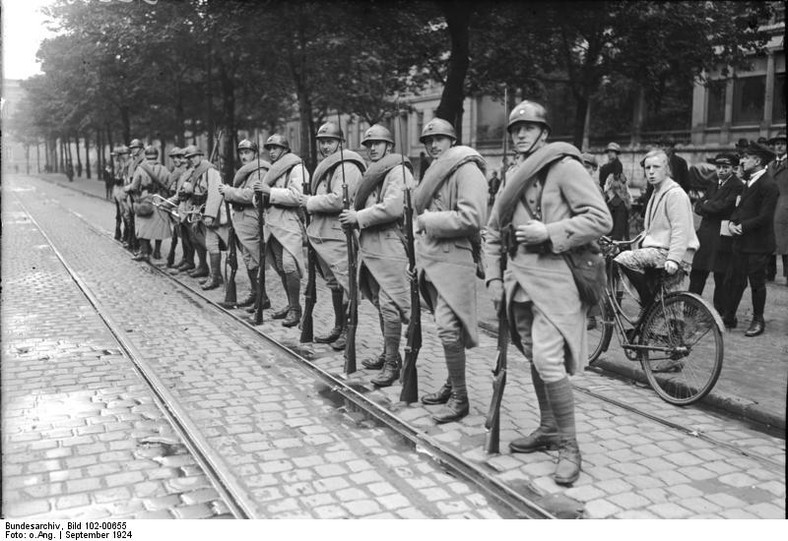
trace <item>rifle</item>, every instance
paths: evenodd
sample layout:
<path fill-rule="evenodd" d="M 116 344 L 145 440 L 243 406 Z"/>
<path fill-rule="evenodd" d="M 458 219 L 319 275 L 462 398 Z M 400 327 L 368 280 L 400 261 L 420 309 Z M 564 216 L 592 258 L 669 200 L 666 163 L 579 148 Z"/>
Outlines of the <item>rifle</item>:
<path fill-rule="evenodd" d="M 167 266 L 172 267 L 175 262 L 175 256 L 179 238 L 178 234 L 180 226 L 180 220 L 175 220 L 173 224 L 173 228 L 169 250 L 167 258 Z M 170 185 L 168 189 L 170 197 L 177 195 L 176 186 L 177 180 L 174 185 Z"/>
<path fill-rule="evenodd" d="M 237 301 L 236 276 L 238 267 L 237 252 L 237 239 L 230 209 L 230 203 L 223 197 L 229 226 L 228 233 L 228 254 L 225 261 L 225 279 L 226 279 L 224 303 L 228 305 L 235 305 Z M 230 185 L 232 181 L 228 178 L 225 184 Z M 221 130 L 218 136 L 221 143 L 222 133 Z M 228 265 L 230 268 L 229 277 L 226 268 Z"/>
<path fill-rule="evenodd" d="M 498 337 L 496 363 L 493 372 L 493 394 L 490 406 L 485 421 L 485 427 L 488 431 L 485 440 L 485 452 L 490 454 L 499 453 L 500 435 L 500 410 L 507 377 L 507 362 L 509 338 L 509 328 L 506 311 L 506 293 L 503 289 L 498 311 Z M 500 270 L 503 279 L 507 264 L 508 244 L 515 241 L 513 227 L 510 226 L 508 230 L 504 231 L 501 238 Z M 503 154 L 503 164 L 501 176 L 501 187 L 505 186 L 505 180 L 508 145 L 508 133 L 504 129 Z M 505 88 L 504 97 L 504 111 L 508 109 L 508 95 Z"/>
<path fill-rule="evenodd" d="M 408 260 L 408 271 L 410 282 L 410 290 L 411 310 L 406 335 L 405 353 L 402 374 L 402 387 L 399 400 L 408 404 L 418 400 L 418 380 L 416 363 L 422 343 L 422 339 L 420 295 L 416 275 L 415 252 L 413 226 L 413 209 L 411 197 L 411 187 L 406 185 L 404 190 L 405 206 L 405 231 Z M 404 181 L 406 177 L 404 155 L 405 147 L 402 141 L 402 129 L 400 124 L 401 162 Z M 401 123 L 398 115 L 398 125 Z"/>
<path fill-rule="evenodd" d="M 313 342 L 313 313 L 317 298 L 316 293 L 316 257 L 312 246 L 307 239 L 308 279 L 305 291 L 305 303 L 303 317 L 301 323 L 301 330 L 300 343 Z M 304 194 L 309 195 L 310 191 L 310 184 L 304 173 L 303 190 Z M 310 223 L 310 218 L 309 213 L 304 211 L 306 226 L 308 227 Z M 304 168 L 303 161 L 301 165 L 303 171 Z"/>
<path fill-rule="evenodd" d="M 346 375 L 356 372 L 356 359 L 355 342 L 358 314 L 358 289 L 356 281 L 357 267 L 357 256 L 355 248 L 355 237 L 352 228 L 345 228 L 348 256 L 348 278 L 349 300 L 347 319 L 347 334 L 345 352 L 345 361 L 344 370 Z M 344 167 L 343 146 L 341 138 L 339 142 L 340 158 L 340 165 L 342 172 L 343 207 L 345 211 L 350 209 L 350 202 Z M 338 125 L 341 133 L 341 120 L 337 111 Z"/>
<path fill-rule="evenodd" d="M 263 300 L 265 289 L 265 253 L 266 247 L 264 233 L 265 218 L 264 213 L 265 198 L 262 192 L 255 193 L 257 205 L 258 224 L 259 246 L 259 256 L 258 277 L 257 275 L 258 284 L 254 324 L 259 325 L 263 323 Z M 257 159 L 258 163 L 258 174 L 259 176 L 260 156 L 259 133 L 257 139 L 258 155 Z"/>

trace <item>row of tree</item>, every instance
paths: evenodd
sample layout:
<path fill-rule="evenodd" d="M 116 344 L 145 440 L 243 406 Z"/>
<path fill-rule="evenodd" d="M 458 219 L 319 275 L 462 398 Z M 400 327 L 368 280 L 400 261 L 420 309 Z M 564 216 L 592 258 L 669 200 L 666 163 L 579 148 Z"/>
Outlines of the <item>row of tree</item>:
<path fill-rule="evenodd" d="M 772 4 L 761 2 L 635 2 L 625 1 L 559 2 L 383 1 L 367 0 L 324 2 L 315 1 L 165 0 L 132 3 L 59 0 L 47 11 L 58 36 L 43 42 L 38 54 L 43 74 L 23 82 L 28 98 L 13 123 L 17 137 L 24 142 L 47 141 L 47 163 L 65 163 L 72 157 L 55 158 L 59 144 L 82 139 L 87 162 L 90 145 L 98 148 L 98 168 L 106 158 L 103 149 L 135 137 L 184 145 L 186 134 L 206 134 L 211 142 L 218 126 L 233 137 L 241 130 L 276 130 L 294 116 L 301 120 L 301 152 L 312 166 L 318 160 L 313 133 L 332 111 L 343 111 L 371 124 L 389 118 L 403 94 L 416 94 L 432 81 L 444 86 L 436 115 L 459 125 L 465 96 L 485 94 L 502 97 L 504 86 L 514 95 L 545 99 L 558 85 L 568 90 L 572 101 L 555 110 L 556 115 L 571 113 L 572 140 L 579 147 L 587 127 L 589 103 L 595 102 L 595 130 L 618 130 L 632 121 L 632 113 L 620 111 L 623 104 L 644 103 L 654 111 L 666 108 L 665 96 L 691 92 L 691 85 L 710 69 L 745 66 L 748 54 L 764 46 L 768 38 L 759 27 L 772 16 Z M 230 175 L 235 163 L 235 140 L 228 141 L 223 161 Z"/>

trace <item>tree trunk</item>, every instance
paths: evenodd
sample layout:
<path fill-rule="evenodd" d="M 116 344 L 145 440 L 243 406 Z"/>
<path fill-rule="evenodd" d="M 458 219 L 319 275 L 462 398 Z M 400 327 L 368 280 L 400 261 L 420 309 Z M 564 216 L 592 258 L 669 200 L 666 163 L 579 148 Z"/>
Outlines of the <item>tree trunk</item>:
<path fill-rule="evenodd" d="M 176 102 L 175 106 L 176 122 L 177 131 L 175 137 L 176 145 L 182 148 L 185 146 L 185 140 L 184 136 L 185 130 L 185 115 L 183 103 L 183 98 L 180 81 L 176 82 Z"/>
<path fill-rule="evenodd" d="M 130 114 L 129 108 L 125 105 L 120 108 L 122 125 L 123 127 L 123 144 L 128 144 L 131 140 Z"/>
<path fill-rule="evenodd" d="M 91 172 L 89 152 L 90 146 L 89 137 L 87 134 L 84 139 L 85 163 L 85 171 L 87 179 L 91 179 Z"/>
<path fill-rule="evenodd" d="M 572 144 L 578 148 L 582 148 L 584 129 L 585 129 L 586 113 L 588 106 L 588 97 L 577 93 L 575 96 L 577 106 L 575 116 L 572 140 Z"/>
<path fill-rule="evenodd" d="M 25 152 L 26 170 L 26 174 L 29 175 L 30 173 L 30 146 L 27 142 L 24 146 Z"/>
<path fill-rule="evenodd" d="M 235 108 L 235 84 L 225 62 L 220 59 L 219 64 L 219 73 L 222 96 L 222 124 L 225 128 L 224 135 L 224 158 L 223 168 L 224 178 L 228 179 L 232 179 L 235 171 L 235 149 L 236 147 L 234 139 L 236 135 Z"/>
<path fill-rule="evenodd" d="M 37 173 L 39 174 L 41 173 L 40 154 L 40 144 L 38 141 L 36 144 L 36 149 L 37 169 Z"/>
<path fill-rule="evenodd" d="M 113 150 L 114 146 L 112 135 L 112 132 L 109 124 L 108 121 L 105 125 L 105 126 L 107 137 L 108 146 L 110 150 L 110 152 Z"/>
<path fill-rule="evenodd" d="M 97 161 L 96 165 L 97 177 L 101 179 L 105 164 L 105 159 L 103 143 L 100 129 L 96 126 L 95 131 L 96 143 L 95 147 L 97 156 L 96 157 Z"/>
<path fill-rule="evenodd" d="M 80 140 L 79 133 L 75 131 L 75 145 L 76 149 L 75 152 L 77 160 L 76 173 L 77 178 L 82 176 L 82 163 L 80 155 Z"/>
<path fill-rule="evenodd" d="M 464 84 L 469 64 L 469 28 L 471 13 L 473 8 L 471 2 L 459 1 L 441 2 L 441 8 L 445 16 L 451 43 L 451 51 L 446 79 L 441 97 L 441 101 L 436 111 L 436 116 L 451 122 L 454 126 L 458 137 L 457 142 L 462 143 L 462 124 L 464 93 Z"/>

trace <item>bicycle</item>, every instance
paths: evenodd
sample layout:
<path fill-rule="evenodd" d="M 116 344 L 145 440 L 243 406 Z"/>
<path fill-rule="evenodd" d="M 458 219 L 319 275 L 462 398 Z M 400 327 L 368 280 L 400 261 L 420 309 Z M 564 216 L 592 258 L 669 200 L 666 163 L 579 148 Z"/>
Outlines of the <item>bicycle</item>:
<path fill-rule="evenodd" d="M 630 317 L 623 310 L 623 291 L 620 277 L 614 268 L 613 258 L 625 247 L 639 241 L 615 241 L 603 236 L 598 243 L 606 260 L 607 284 L 604 295 L 587 316 L 587 328 L 589 348 L 589 364 L 596 362 L 609 347 L 615 329 L 620 344 L 628 360 L 639 362 L 649 384 L 661 399 L 675 405 L 688 405 L 699 401 L 711 391 L 720 376 L 724 356 L 723 323 L 717 311 L 698 295 L 684 291 L 668 291 L 665 286 L 665 270 L 653 269 L 658 279 L 657 293 L 650 305 L 641 309 L 638 317 Z"/>

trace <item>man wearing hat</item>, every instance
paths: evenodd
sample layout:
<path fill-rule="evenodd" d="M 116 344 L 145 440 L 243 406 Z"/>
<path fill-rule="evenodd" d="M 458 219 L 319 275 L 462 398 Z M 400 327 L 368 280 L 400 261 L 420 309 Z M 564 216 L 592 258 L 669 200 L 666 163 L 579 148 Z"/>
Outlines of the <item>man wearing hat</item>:
<path fill-rule="evenodd" d="M 102 178 L 105 183 L 105 199 L 109 201 L 112 200 L 112 194 L 115 181 L 114 178 L 114 170 L 113 163 L 115 159 L 115 152 L 113 149 L 110 153 L 110 159 L 105 163 L 103 172 L 102 173 Z"/>
<path fill-rule="evenodd" d="M 134 199 L 134 203 L 137 210 L 135 220 L 135 232 L 140 244 L 140 252 L 133 260 L 148 262 L 152 256 L 155 260 L 161 258 L 160 249 L 162 240 L 169 234 L 169 220 L 165 211 L 153 205 L 153 195 L 165 193 L 169 174 L 165 167 L 158 163 L 158 149 L 149 145 L 144 151 L 144 160 L 138 164 L 133 174 L 131 183 L 123 189 Z M 152 254 L 151 240 L 155 241 L 155 249 Z"/>
<path fill-rule="evenodd" d="M 742 159 L 742 169 L 746 183 L 728 223 L 728 229 L 733 238 L 733 262 L 730 274 L 730 279 L 725 282 L 729 296 L 723 319 L 727 327 L 732 328 L 736 326 L 736 313 L 748 280 L 752 291 L 753 318 L 744 336 L 752 337 L 762 334 L 765 328 L 764 313 L 766 298 L 766 268 L 769 257 L 775 251 L 774 213 L 779 193 L 776 183 L 765 167 L 774 157 L 774 153 L 766 146 L 752 142 L 744 152 Z"/>
<path fill-rule="evenodd" d="M 256 180 L 253 185 L 254 190 L 261 193 L 267 204 L 265 220 L 266 256 L 279 274 L 288 302 L 286 306 L 271 315 L 272 319 L 284 319 L 282 326 L 293 327 L 299 324 L 302 313 L 300 302 L 300 293 L 301 279 L 305 271 L 303 252 L 304 229 L 298 211 L 303 193 L 303 183 L 309 181 L 309 175 L 300 157 L 292 153 L 287 139 L 278 133 L 267 138 L 263 148 L 268 151 L 271 166 L 262 180 Z"/>
<path fill-rule="evenodd" d="M 582 463 L 576 435 L 575 410 L 570 375 L 581 373 L 587 364 L 586 317 L 588 307 L 582 303 L 571 271 L 562 254 L 591 242 L 610 231 L 612 219 L 596 182 L 585 171 L 579 149 L 565 143 L 547 143 L 550 130 L 546 109 L 540 104 L 526 99 L 512 110 L 507 127 L 517 156 L 515 165 L 509 171 L 493 207 L 487 227 L 485 254 L 487 264 L 486 281 L 492 300 L 498 309 L 505 290 L 509 324 L 513 343 L 530 362 L 530 372 L 540 411 L 540 424 L 530 435 L 513 440 L 509 445 L 512 452 L 528 453 L 558 448 L 558 459 L 553 477 L 556 484 L 573 484 L 579 477 Z M 508 258 L 506 273 L 501 275 L 500 257 Z"/>
<path fill-rule="evenodd" d="M 252 311 L 256 310 L 256 305 L 258 289 L 258 274 L 260 262 L 259 225 L 258 213 L 254 205 L 254 191 L 252 187 L 254 182 L 263 178 L 270 167 L 269 161 L 259 159 L 257 143 L 244 139 L 238 143 L 237 150 L 242 166 L 236 173 L 231 186 L 226 184 L 219 185 L 219 191 L 230 204 L 232 211 L 232 222 L 240 247 L 241 254 L 246 267 L 251 287 L 249 295 L 236 304 L 240 307 L 252 307 Z M 270 301 L 263 290 L 263 309 L 270 308 Z"/>
<path fill-rule="evenodd" d="M 610 142 L 605 149 L 608 160 L 599 170 L 599 186 L 604 189 L 605 183 L 610 175 L 619 175 L 623 174 L 623 166 L 619 158 L 621 152 L 620 145 L 614 142 Z"/>
<path fill-rule="evenodd" d="M 346 319 L 347 303 L 342 299 L 349 294 L 348 257 L 346 236 L 339 221 L 339 215 L 343 209 L 343 184 L 347 185 L 348 196 L 352 202 L 366 165 L 364 160 L 358 153 L 345 149 L 339 152 L 344 140 L 342 130 L 331 121 L 320 126 L 316 135 L 318 150 L 322 157 L 311 178 L 310 195 L 302 195 L 302 205 L 311 218 L 306 234 L 316 256 L 319 270 L 331 292 L 334 315 L 334 325 L 327 334 L 313 338 L 316 343 L 329 343 L 333 349 L 339 351 L 345 349 L 347 336 Z M 378 369 L 382 368 L 383 362 L 363 360 L 362 364 L 366 367 L 371 363 Z"/>
<path fill-rule="evenodd" d="M 724 283 L 726 272 L 731 262 L 732 237 L 726 234 L 721 235 L 721 231 L 727 234 L 727 223 L 734 209 L 737 198 L 745 186 L 732 172 L 740 160 L 734 153 L 721 153 L 708 162 L 716 167 L 716 181 L 707 185 L 703 198 L 695 203 L 695 212 L 702 218 L 697 233 L 700 245 L 693 259 L 690 275 L 689 291 L 701 295 L 709 273 L 713 273 L 715 284 L 713 303 L 716 310 L 722 314 L 725 308 L 725 288 Z M 724 230 L 721 230 L 721 223 L 725 223 Z"/>
<path fill-rule="evenodd" d="M 129 151 L 129 158 L 127 164 L 127 171 L 124 180 L 123 190 L 126 196 L 123 201 L 124 220 L 128 227 L 127 228 L 128 233 L 125 245 L 132 252 L 137 253 L 139 249 L 139 242 L 136 235 L 136 218 L 134 208 L 134 202 L 132 197 L 127 189 L 130 185 L 137 168 L 144 159 L 143 149 L 144 147 L 141 140 L 135 138 L 131 140 L 128 147 Z"/>
<path fill-rule="evenodd" d="M 187 167 L 183 155 L 183 151 L 180 147 L 174 146 L 167 155 L 171 158 L 172 166 L 167 181 L 166 189 L 162 196 L 171 200 L 175 204 L 177 204 L 177 198 L 178 184 L 180 179 Z M 175 266 L 174 258 L 180 236 L 180 221 L 174 218 L 170 218 L 171 234 L 171 242 L 168 256 L 166 266 L 170 268 Z M 181 241 L 182 251 L 185 257 L 186 251 L 186 247 L 183 241 Z M 191 257 L 193 258 L 193 248 Z"/>
<path fill-rule="evenodd" d="M 774 228 L 776 248 L 775 254 L 782 256 L 783 275 L 788 278 L 788 166 L 786 162 L 786 131 L 781 131 L 768 141 L 773 147 L 776 157 L 768 166 L 768 171 L 774 179 L 779 191 L 779 195 L 775 210 L 774 221 Z M 772 280 L 776 274 L 776 255 L 772 260 L 772 266 L 769 270 Z"/>
<path fill-rule="evenodd" d="M 433 161 L 425 173 L 413 195 L 416 264 L 420 289 L 425 302 L 434 315 L 438 334 L 444 353 L 448 376 L 446 383 L 437 391 L 422 397 L 422 403 L 429 405 L 446 404 L 431 417 L 438 423 L 458 421 L 469 414 L 469 401 L 466 383 L 466 349 L 478 346 L 477 304 L 475 287 L 481 244 L 480 232 L 487 217 L 487 186 L 484 159 L 472 148 L 455 144 L 457 137 L 453 126 L 444 119 L 436 118 L 425 124 L 420 139 Z"/>
<path fill-rule="evenodd" d="M 214 178 L 214 183 L 221 183 L 216 177 L 219 173 L 208 160 L 205 160 L 203 151 L 195 145 L 189 145 L 184 150 L 184 158 L 188 161 L 189 171 L 181 177 L 186 177 L 179 192 L 179 197 L 183 203 L 183 212 L 179 206 L 179 212 L 187 221 L 187 231 L 199 261 L 197 267 L 187 273 L 194 278 L 202 278 L 210 276 L 211 270 L 208 265 L 207 256 L 206 233 L 206 224 L 203 219 L 209 190 L 209 176 Z M 220 273 L 219 262 L 217 262 L 216 271 Z"/>
<path fill-rule="evenodd" d="M 204 158 L 202 152 L 192 152 L 187 156 L 194 169 L 191 179 L 194 184 L 194 194 L 201 194 L 204 205 L 202 215 L 205 249 L 207 253 L 210 270 L 209 278 L 201 286 L 202 291 L 215 289 L 223 284 L 221 261 L 222 257 L 221 251 L 223 247 L 227 247 L 229 232 L 229 219 L 219 188 L 222 184 L 221 174 L 212 163 Z"/>
<path fill-rule="evenodd" d="M 384 387 L 392 385 L 399 377 L 402 363 L 399 351 L 403 324 L 408 322 L 410 309 L 410 293 L 408 275 L 402 270 L 408 265 L 408 255 L 401 236 L 400 223 L 404 214 L 404 188 L 414 184 L 411 165 L 408 159 L 399 154 L 392 153 L 394 142 L 391 132 L 384 126 L 377 124 L 366 130 L 362 143 L 367 149 L 371 163 L 358 185 L 353 207 L 340 213 L 339 219 L 343 226 L 359 229 L 359 245 L 358 278 L 359 290 L 378 309 L 384 346 L 382 371 L 370 380 L 374 385 Z"/>

